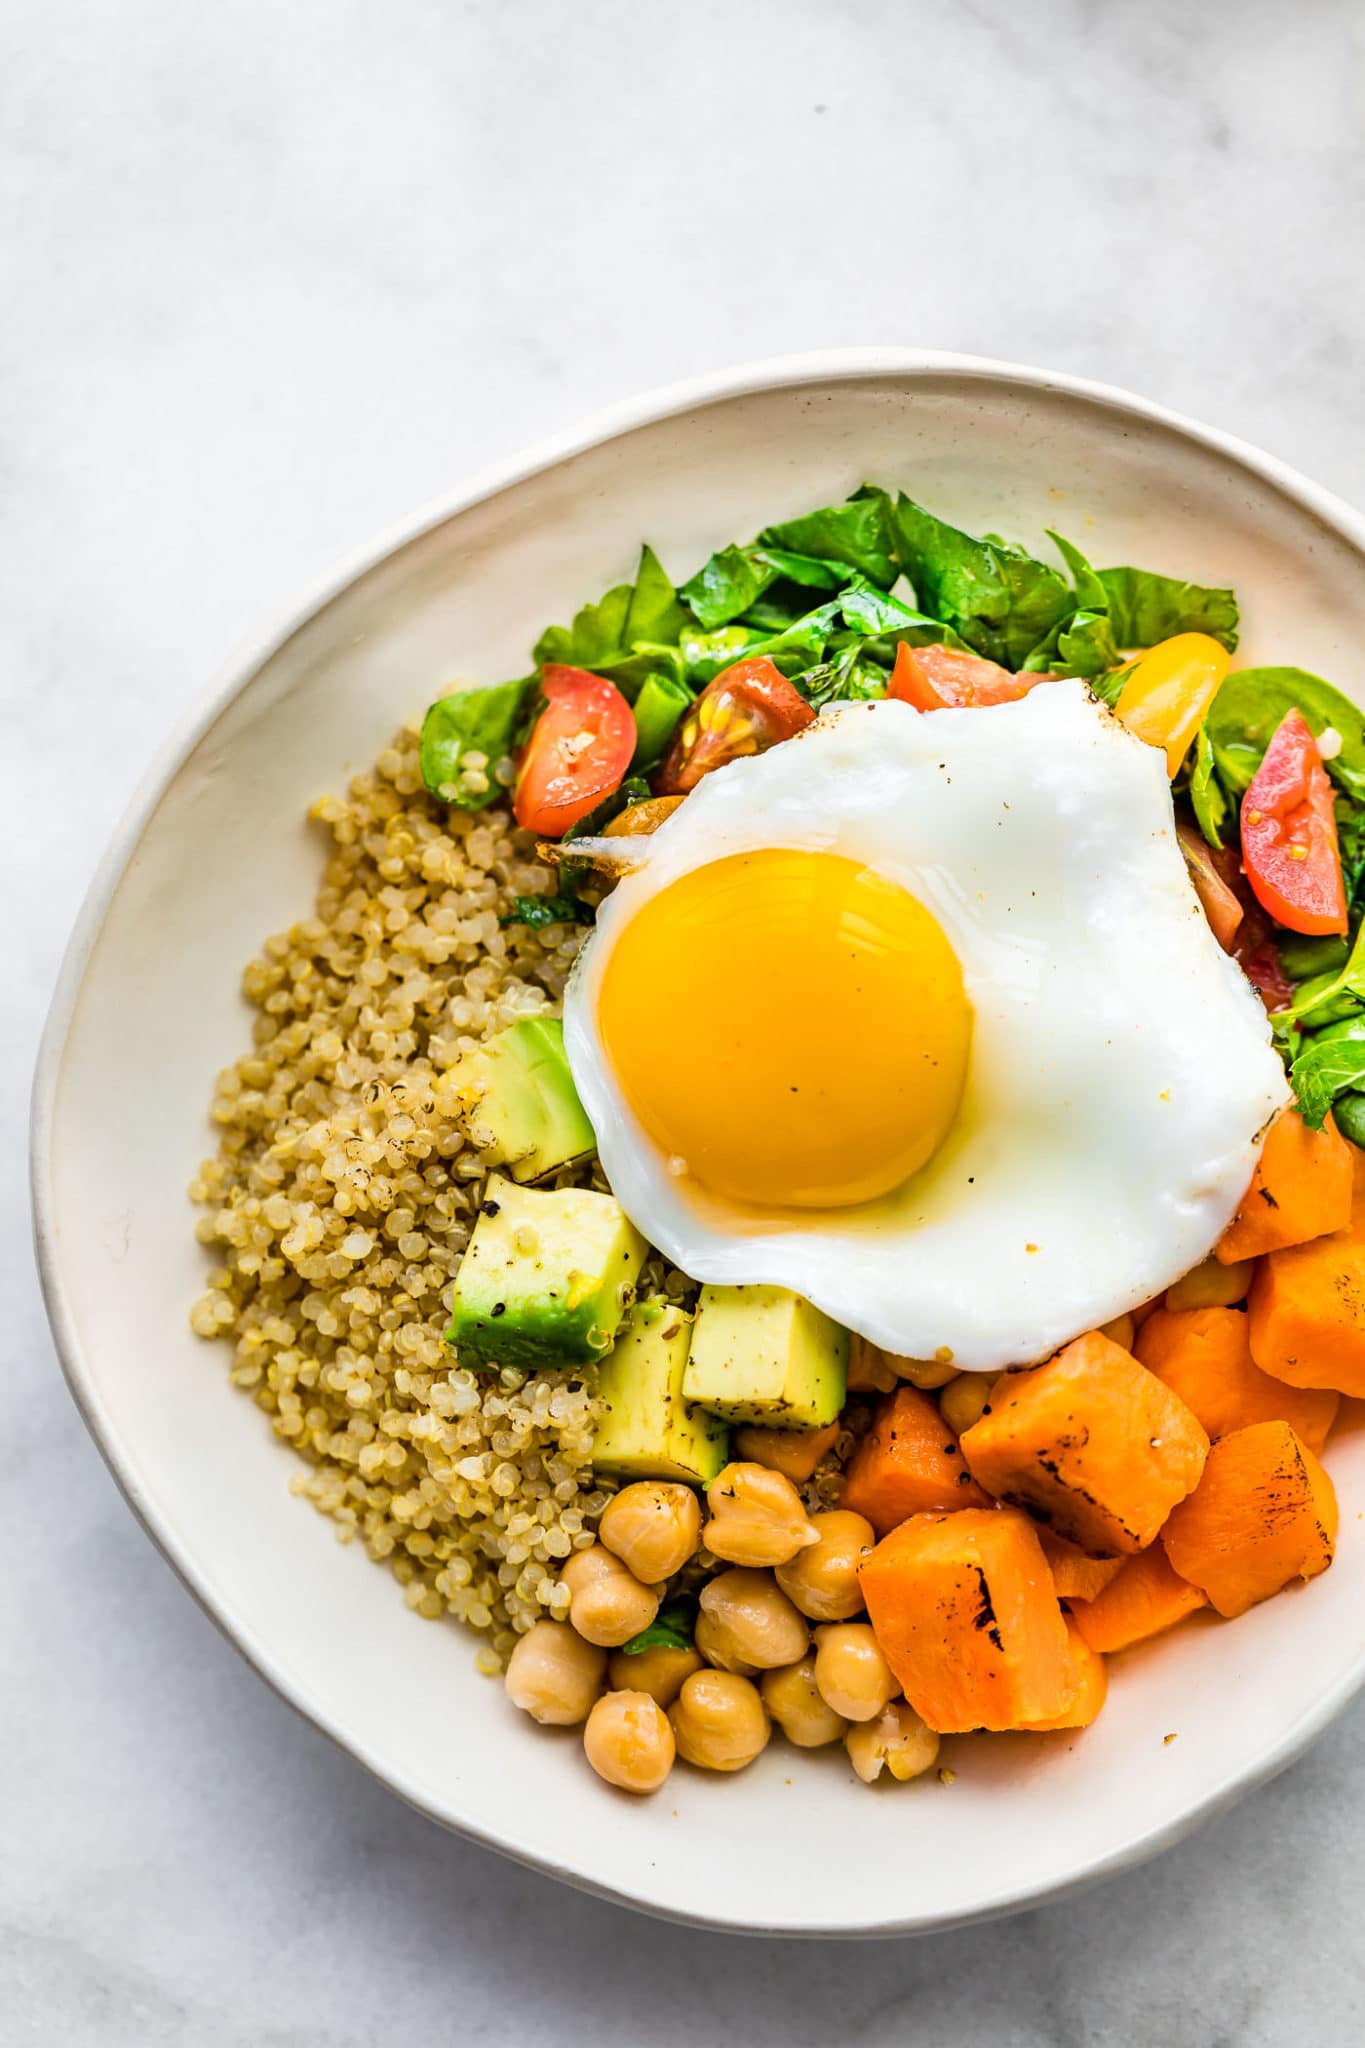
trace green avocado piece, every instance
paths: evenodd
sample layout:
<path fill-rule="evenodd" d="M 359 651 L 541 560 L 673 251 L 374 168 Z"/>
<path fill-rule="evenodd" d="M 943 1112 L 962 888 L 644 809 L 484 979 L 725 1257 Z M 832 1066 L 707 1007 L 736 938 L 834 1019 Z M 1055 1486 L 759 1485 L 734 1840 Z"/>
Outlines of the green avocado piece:
<path fill-rule="evenodd" d="M 718 1418 L 684 1400 L 682 1388 L 693 1328 L 690 1314 L 660 1298 L 654 1297 L 634 1305 L 614 1346 L 598 1367 L 599 1416 L 592 1459 L 596 1471 L 625 1480 L 670 1479 L 706 1486 L 728 1462 L 728 1430 Z"/>
<path fill-rule="evenodd" d="M 457 1090 L 458 1114 L 470 1138 L 492 1165 L 505 1166 L 517 1182 L 534 1181 L 595 1150 L 596 1137 L 577 1093 L 564 1050 L 562 1023 L 556 1018 L 528 1018 L 507 1027 L 455 1063 L 445 1080 Z"/>
<path fill-rule="evenodd" d="M 683 1386 L 685 1397 L 729 1421 L 777 1428 L 812 1429 L 823 1427 L 837 1418 L 845 1403 L 850 1334 L 798 1294 L 777 1286 L 703 1286 Z"/>
<path fill-rule="evenodd" d="M 578 1367 L 597 1362 L 610 1348 L 633 1295 L 647 1246 L 612 1196 L 587 1189 L 532 1190 L 495 1175 L 488 1180 L 484 1203 L 457 1275 L 447 1338 L 464 1364 L 515 1365 L 534 1369 Z"/>

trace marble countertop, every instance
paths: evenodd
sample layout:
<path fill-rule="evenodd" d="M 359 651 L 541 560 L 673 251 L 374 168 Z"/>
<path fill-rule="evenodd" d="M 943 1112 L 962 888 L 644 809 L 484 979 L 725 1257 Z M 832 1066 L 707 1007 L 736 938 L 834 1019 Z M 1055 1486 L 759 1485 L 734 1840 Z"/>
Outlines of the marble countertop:
<path fill-rule="evenodd" d="M 0 1599 L 0 2037 L 64 2048 L 392 2041 L 923 2043 L 1031 2048 L 1344 2042 L 1361 2036 L 1365 1708 L 1358 1706 L 1285 1776 L 1153 1866 L 1044 1911 L 940 1939 L 838 1949 L 678 1932 L 570 1893 L 446 1835 L 399 1804 L 273 1698 L 201 1616 L 125 1510 L 63 1390 L 30 1265 L 23 1160 L 26 1079 L 63 939 L 102 847 L 154 747 L 236 650 L 380 533 L 505 453 L 616 397 L 729 360 L 827 344 L 885 340 L 1013 356 L 1125 383 L 1268 446 L 1357 502 L 1365 498 L 1359 383 L 1365 26 L 1350 0 L 1285 10 L 1266 0 L 958 0 L 691 0 L 691 5 L 409 0 L 232 0 L 220 8 L 11 0 L 0 16 L 0 787 L 19 852 L 0 1025 L 0 1193 L 9 1252 L 0 1351 L 6 1561 Z"/>

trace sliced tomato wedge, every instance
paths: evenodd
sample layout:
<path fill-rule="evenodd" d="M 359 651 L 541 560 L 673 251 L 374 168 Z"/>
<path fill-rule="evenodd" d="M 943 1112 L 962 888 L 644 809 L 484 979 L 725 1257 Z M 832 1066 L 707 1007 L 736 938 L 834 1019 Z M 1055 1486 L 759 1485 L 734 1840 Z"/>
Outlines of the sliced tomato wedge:
<path fill-rule="evenodd" d="M 1182 818 L 1177 820 L 1177 836 L 1190 878 L 1215 938 L 1225 952 L 1234 953 L 1236 937 L 1244 918 L 1244 911 L 1235 889 L 1219 872 L 1209 848 L 1195 825 Z"/>
<path fill-rule="evenodd" d="M 915 648 L 902 640 L 898 647 L 887 694 L 927 712 L 941 708 L 983 707 L 1018 700 L 1037 684 L 1053 679 L 1043 674 L 1016 674 L 987 659 L 937 644 Z"/>
<path fill-rule="evenodd" d="M 1288 710 L 1272 737 L 1257 773 L 1243 798 L 1240 817 L 1243 867 L 1254 894 L 1271 917 L 1289 930 L 1305 934 L 1344 933 L 1347 929 L 1347 908 L 1340 860 L 1332 787 L 1313 734 L 1301 710 Z"/>
<path fill-rule="evenodd" d="M 610 681 L 591 672 L 559 664 L 547 664 L 542 672 L 542 689 L 546 702 L 522 754 L 512 804 L 518 824 L 545 837 L 559 838 L 621 783 L 636 747 L 636 728 L 629 704 Z"/>
<path fill-rule="evenodd" d="M 653 785 L 658 796 L 682 795 L 694 788 L 704 775 L 736 759 L 759 753 L 790 737 L 812 723 L 816 713 L 767 656 L 739 660 L 715 677 L 683 716 Z"/>

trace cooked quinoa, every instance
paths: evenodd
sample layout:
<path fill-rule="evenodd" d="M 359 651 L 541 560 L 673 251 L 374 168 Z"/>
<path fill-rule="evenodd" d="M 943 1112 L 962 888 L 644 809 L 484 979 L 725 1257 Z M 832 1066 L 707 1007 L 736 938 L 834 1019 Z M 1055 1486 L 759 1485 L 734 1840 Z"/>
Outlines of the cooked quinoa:
<path fill-rule="evenodd" d="M 190 1318 L 197 1333 L 233 1344 L 232 1380 L 270 1416 L 273 1430 L 309 1464 L 291 1484 L 376 1559 L 387 1559 L 412 1608 L 431 1619 L 450 1614 L 492 1635 L 480 1662 L 494 1670 L 533 1620 L 568 1611 L 555 1568 L 589 1533 L 609 1494 L 591 1476 L 594 1394 L 581 1374 L 463 1371 L 443 1342 L 452 1281 L 481 1202 L 486 1169 L 454 1120 L 447 1072 L 474 1043 L 521 1017 L 556 1011 L 582 930 L 501 925 L 513 897 L 552 888 L 553 877 L 502 806 L 475 813 L 440 806 L 423 791 L 412 725 L 339 797 L 324 797 L 312 811 L 334 841 L 313 917 L 268 940 L 242 983 L 255 1010 L 253 1050 L 219 1075 L 210 1114 L 220 1133 L 217 1157 L 204 1161 L 190 1195 L 206 1208 L 196 1233 L 218 1258 Z M 650 1275 L 681 1294 L 682 1276 Z"/>

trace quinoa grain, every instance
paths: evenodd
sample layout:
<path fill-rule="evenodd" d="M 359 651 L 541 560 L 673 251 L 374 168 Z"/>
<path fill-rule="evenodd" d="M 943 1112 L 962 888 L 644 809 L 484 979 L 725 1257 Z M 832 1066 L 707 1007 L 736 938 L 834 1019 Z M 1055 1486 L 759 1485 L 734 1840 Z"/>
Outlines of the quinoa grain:
<path fill-rule="evenodd" d="M 550 891 L 555 880 L 501 804 L 478 813 L 444 808 L 422 791 L 413 724 L 340 796 L 323 797 L 311 813 L 334 840 L 313 915 L 267 941 L 242 978 L 255 1012 L 251 1051 L 219 1076 L 210 1111 L 219 1142 L 189 1190 L 204 1212 L 195 1232 L 214 1262 L 189 1321 L 200 1336 L 232 1344 L 231 1380 L 266 1413 L 276 1434 L 305 1462 L 291 1486 L 396 1575 L 409 1608 L 432 1620 L 451 1615 L 491 1635 L 479 1667 L 494 1670 L 533 1623 L 566 1617 L 570 1596 L 557 1577 L 562 1561 L 589 1542 L 608 1496 L 591 1472 L 595 1396 L 584 1374 L 465 1370 L 443 1342 L 452 1283 L 481 1201 L 486 1167 L 455 1118 L 454 1088 L 444 1078 L 463 1052 L 518 1018 L 555 1012 L 583 930 L 501 925 L 514 896 Z M 682 1300 L 689 1284 L 654 1261 L 648 1283 Z M 583 1168 L 560 1179 L 589 1181 Z"/>

